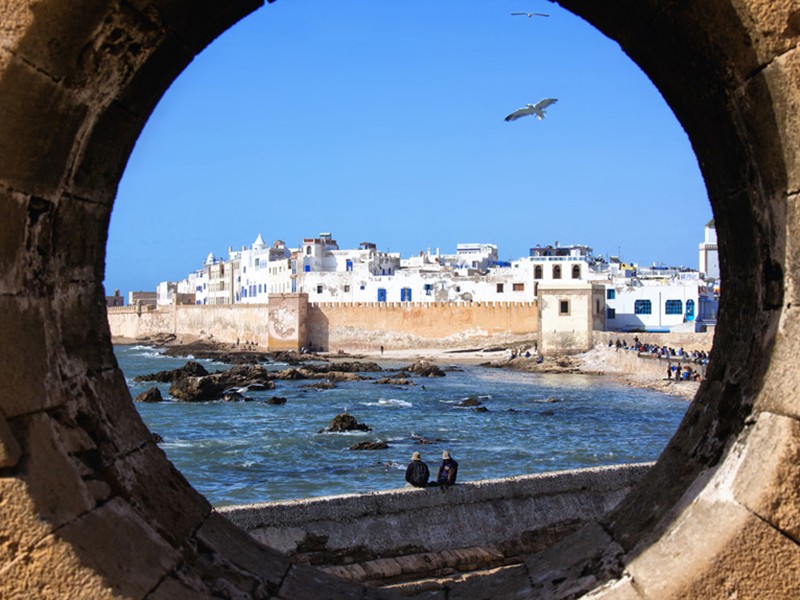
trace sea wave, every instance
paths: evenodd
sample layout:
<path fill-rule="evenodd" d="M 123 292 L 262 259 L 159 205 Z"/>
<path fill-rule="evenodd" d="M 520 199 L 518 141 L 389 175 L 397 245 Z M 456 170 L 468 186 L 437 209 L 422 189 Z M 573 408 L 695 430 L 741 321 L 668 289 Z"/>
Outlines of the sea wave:
<path fill-rule="evenodd" d="M 360 402 L 361 405 L 366 406 L 377 406 L 398 407 L 402 407 L 406 408 L 413 407 L 413 403 L 404 400 L 396 399 L 380 399 L 376 402 Z"/>

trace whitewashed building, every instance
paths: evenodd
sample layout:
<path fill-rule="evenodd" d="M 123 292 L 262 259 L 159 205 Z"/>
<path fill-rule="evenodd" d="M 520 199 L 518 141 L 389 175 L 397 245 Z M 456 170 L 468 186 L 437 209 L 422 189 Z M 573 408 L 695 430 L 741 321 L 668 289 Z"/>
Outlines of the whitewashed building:
<path fill-rule="evenodd" d="M 697 272 L 692 271 L 678 273 L 666 279 L 636 277 L 632 278 L 616 279 L 606 285 L 606 331 L 646 331 L 655 332 L 703 330 L 716 322 L 717 302 Z"/>
<path fill-rule="evenodd" d="M 717 237 L 714 220 L 712 218 L 706 225 L 704 229 L 704 241 L 699 244 L 699 272 L 708 280 L 719 280 L 720 276 L 718 246 Z"/>

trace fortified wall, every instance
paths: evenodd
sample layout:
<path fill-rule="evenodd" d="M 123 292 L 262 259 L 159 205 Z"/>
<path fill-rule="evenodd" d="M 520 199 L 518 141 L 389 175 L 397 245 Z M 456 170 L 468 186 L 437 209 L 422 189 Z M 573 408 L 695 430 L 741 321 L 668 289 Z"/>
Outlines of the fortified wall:
<path fill-rule="evenodd" d="M 272 350 L 295 349 L 305 346 L 324 351 L 342 349 L 357 350 L 385 346 L 395 349 L 479 345 L 510 342 L 535 339 L 539 329 L 538 307 L 536 303 L 509 303 L 493 302 L 420 304 L 408 303 L 331 303 L 305 304 L 303 295 L 278 295 L 267 305 L 175 305 L 148 310 L 138 307 L 116 307 L 108 309 L 108 321 L 114 338 L 136 339 L 167 334 L 208 337 L 220 342 L 252 341 L 267 346 Z"/>
<path fill-rule="evenodd" d="M 363 349 L 376 348 L 382 345 L 395 349 L 482 345 L 489 339 L 496 343 L 535 339 L 539 331 L 538 303 L 479 302 L 394 303 L 310 303 L 308 317 L 309 341 L 313 347 L 334 350 L 338 348 Z"/>

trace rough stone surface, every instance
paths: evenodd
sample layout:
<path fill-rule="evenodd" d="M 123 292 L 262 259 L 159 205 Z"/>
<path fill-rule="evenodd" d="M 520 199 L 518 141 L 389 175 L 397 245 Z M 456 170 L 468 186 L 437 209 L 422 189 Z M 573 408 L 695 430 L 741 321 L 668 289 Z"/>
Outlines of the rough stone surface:
<path fill-rule="evenodd" d="M 0 470 L 9 468 L 15 466 L 20 458 L 21 452 L 19 445 L 2 412 L 0 412 Z"/>
<path fill-rule="evenodd" d="M 161 95 L 192 57 L 237 20 L 262 4 L 257 0 L 131 0 L 127 2 L 16 0 L 0 3 L 0 316 L 0 378 L 5 386 L 0 408 L 21 451 L 1 478 L 0 594 L 4 597 L 141 597 L 155 589 L 160 594 L 239 597 L 270 593 L 263 577 L 225 558 L 223 548 L 202 553 L 195 533 L 207 517 L 202 501 L 151 447 L 151 438 L 135 412 L 111 350 L 103 303 L 104 246 L 114 191 L 139 131 Z M 549 597 L 569 597 L 594 590 L 625 590 L 626 577 L 645 597 L 797 597 L 797 441 L 800 316 L 797 309 L 800 170 L 800 8 L 795 0 L 696 0 L 692 2 L 561 0 L 563 5 L 616 41 L 656 85 L 689 136 L 708 189 L 717 228 L 725 288 L 708 376 L 675 437 L 640 485 L 598 528 L 580 530 L 544 558 L 525 562 L 534 587 L 546 580 Z M 292 568 L 277 592 L 281 598 L 366 597 L 382 596 L 304 569 Z M 301 315 L 288 295 L 271 304 L 286 315 L 269 337 L 293 347 L 314 338 L 313 315 Z M 522 580 L 499 572 L 462 588 L 512 598 L 526 587 Z M 361 336 L 353 306 L 329 311 L 326 316 Z M 138 545 L 138 554 L 117 542 L 119 532 Z M 261 551 L 243 539 L 240 552 L 257 557 Z M 4 457 L 17 454 L 3 431 Z M 466 502 L 457 485 L 447 498 Z M 477 500 L 486 496 L 479 486 L 469 489 Z M 454 586 L 446 597 L 467 596 Z M 331 500 L 331 515 L 342 506 Z"/>
<path fill-rule="evenodd" d="M 735 499 L 761 518 L 800 543 L 800 447 L 800 421 L 768 413 L 761 413 L 751 434 L 733 489 Z"/>

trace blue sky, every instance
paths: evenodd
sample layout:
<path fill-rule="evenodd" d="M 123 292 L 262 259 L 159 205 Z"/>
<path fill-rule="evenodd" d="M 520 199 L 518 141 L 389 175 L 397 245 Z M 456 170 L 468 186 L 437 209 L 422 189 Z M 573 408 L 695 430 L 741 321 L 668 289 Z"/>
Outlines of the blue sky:
<path fill-rule="evenodd" d="M 344 249 L 371 240 L 381 249 L 408 255 L 430 248 L 452 253 L 459 242 L 496 242 L 502 259 L 518 258 L 538 243 L 586 244 L 597 254 L 613 254 L 644 265 L 660 262 L 697 268 L 697 248 L 711 214 L 705 187 L 687 136 L 656 88 L 616 44 L 574 15 L 542 0 L 404 0 L 278 0 L 241 21 L 198 56 L 164 95 L 137 142 L 119 188 L 110 226 L 105 283 L 107 290 L 153 290 L 159 281 L 180 279 L 201 266 L 208 252 L 227 257 L 228 246 L 250 245 L 260 232 L 268 243 L 280 238 L 293 247 L 304 238 L 330 231 Z M 549 96 L 558 99 L 543 122 L 529 117 L 508 124 L 503 118 L 517 107 Z M 514 11 L 544 11 L 550 18 L 511 17 Z"/>

